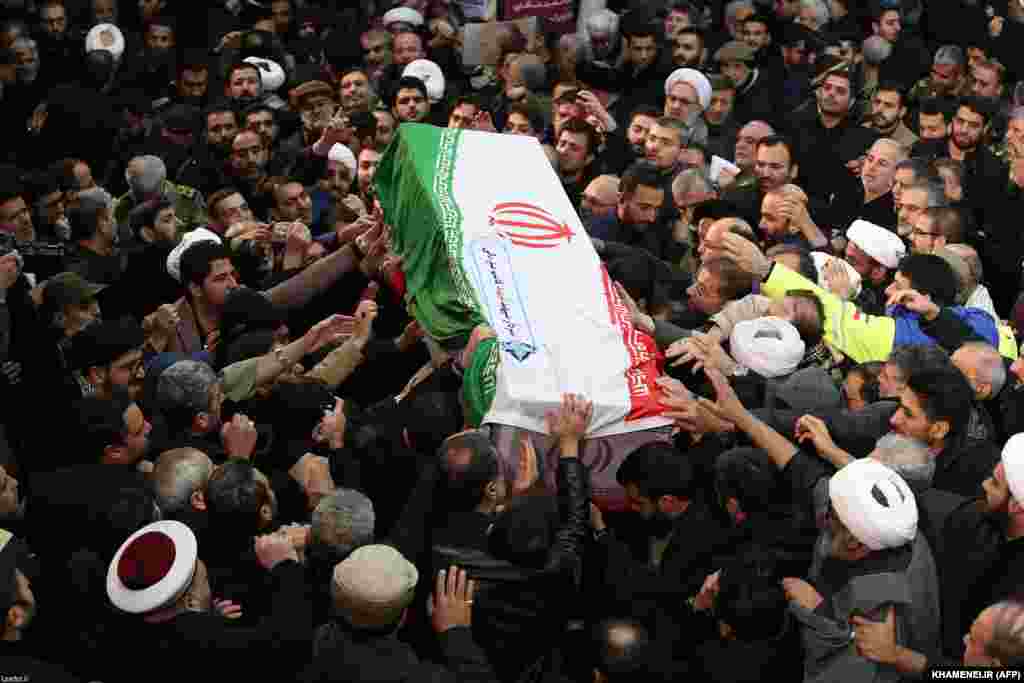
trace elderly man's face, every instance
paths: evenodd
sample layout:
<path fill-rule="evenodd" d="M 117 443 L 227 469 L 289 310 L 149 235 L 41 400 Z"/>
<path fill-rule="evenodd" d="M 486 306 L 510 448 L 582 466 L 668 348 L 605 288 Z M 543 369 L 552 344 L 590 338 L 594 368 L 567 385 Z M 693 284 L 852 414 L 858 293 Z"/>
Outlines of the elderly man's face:
<path fill-rule="evenodd" d="M 903 190 L 901 193 L 900 199 L 896 206 L 899 225 L 911 229 L 918 224 L 918 220 L 924 213 L 928 207 L 927 192 L 923 189 L 914 187 L 910 187 Z"/>
<path fill-rule="evenodd" d="M 688 83 L 682 82 L 677 82 L 672 85 L 667 95 L 664 110 L 664 115 L 684 122 L 691 112 L 701 112 L 700 100 L 696 89 Z"/>
<path fill-rule="evenodd" d="M 618 204 L 618 193 L 615 184 L 602 176 L 593 180 L 585 189 L 581 198 L 581 215 L 588 214 L 593 217 L 605 217 L 614 213 Z"/>
<path fill-rule="evenodd" d="M 893 186 L 898 155 L 898 151 L 890 144 L 876 144 L 869 149 L 862 166 L 861 177 L 864 188 L 870 193 L 882 195 L 890 191 Z"/>

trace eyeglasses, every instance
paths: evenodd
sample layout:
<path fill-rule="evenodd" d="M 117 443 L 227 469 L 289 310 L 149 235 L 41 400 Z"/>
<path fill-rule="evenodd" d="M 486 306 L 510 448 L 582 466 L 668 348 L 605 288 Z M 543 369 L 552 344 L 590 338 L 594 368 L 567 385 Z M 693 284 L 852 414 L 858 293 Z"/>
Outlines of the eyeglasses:
<path fill-rule="evenodd" d="M 914 228 L 911 233 L 912 236 L 917 237 L 921 237 L 925 236 L 934 238 L 937 237 L 942 236 L 942 233 L 937 233 L 927 232 Z"/>

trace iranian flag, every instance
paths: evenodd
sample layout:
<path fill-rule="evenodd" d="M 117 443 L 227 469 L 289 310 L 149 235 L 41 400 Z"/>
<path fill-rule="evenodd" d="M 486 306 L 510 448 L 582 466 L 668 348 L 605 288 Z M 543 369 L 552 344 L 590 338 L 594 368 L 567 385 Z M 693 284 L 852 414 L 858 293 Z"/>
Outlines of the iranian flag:
<path fill-rule="evenodd" d="M 376 171 L 375 182 L 386 220 L 392 227 L 394 251 L 402 257 L 410 309 L 428 335 L 449 347 L 462 345 L 477 325 L 488 324 L 497 335 L 483 388 L 488 400 L 485 421 L 546 433 L 544 413 L 559 405 L 563 392 L 581 393 L 595 404 L 589 437 L 598 437 L 664 426 L 655 383 L 661 361 L 653 339 L 635 329 L 538 140 L 528 137 L 441 128 L 422 124 L 403 124 Z"/>

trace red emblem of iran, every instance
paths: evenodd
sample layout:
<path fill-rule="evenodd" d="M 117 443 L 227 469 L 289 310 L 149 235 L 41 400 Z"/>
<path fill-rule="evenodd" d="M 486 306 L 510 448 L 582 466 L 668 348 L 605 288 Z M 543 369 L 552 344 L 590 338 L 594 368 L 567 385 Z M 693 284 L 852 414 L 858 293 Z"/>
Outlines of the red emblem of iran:
<path fill-rule="evenodd" d="M 532 248 L 553 248 L 570 241 L 574 234 L 565 221 L 560 221 L 546 210 L 533 204 L 518 202 L 497 203 L 489 217 L 489 224 L 496 227 L 497 233 L 502 237 L 517 245 Z"/>

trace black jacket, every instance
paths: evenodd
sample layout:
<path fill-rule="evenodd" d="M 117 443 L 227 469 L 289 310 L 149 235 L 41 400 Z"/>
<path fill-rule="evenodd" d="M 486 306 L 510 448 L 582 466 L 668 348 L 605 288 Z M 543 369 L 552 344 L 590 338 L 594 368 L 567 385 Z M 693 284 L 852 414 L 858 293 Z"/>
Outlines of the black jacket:
<path fill-rule="evenodd" d="M 788 119 L 789 133 L 795 141 L 797 162 L 799 166 L 799 182 L 810 198 L 828 201 L 838 188 L 849 187 L 852 175 L 845 165 L 865 154 L 879 136 L 879 132 L 858 125 L 851 116 L 831 129 L 822 125 L 816 106 L 811 106 L 799 114 L 795 114 Z"/>
<path fill-rule="evenodd" d="M 414 681 L 428 683 L 483 683 L 497 681 L 482 650 L 474 643 L 471 630 L 464 627 L 453 628 L 439 635 L 440 645 L 448 668 L 420 659 L 409 645 L 392 635 L 383 635 L 355 631 L 342 624 L 332 622 L 317 631 L 313 651 L 313 660 L 296 679 L 304 683 L 343 681 L 354 683 L 399 683 Z"/>
<path fill-rule="evenodd" d="M 609 609 L 622 611 L 657 628 L 679 622 L 679 613 L 688 598 L 697 594 L 706 577 L 717 569 L 715 559 L 727 553 L 730 543 L 729 529 L 704 500 L 693 499 L 685 512 L 673 522 L 671 536 L 658 569 L 652 569 L 648 562 L 649 537 L 644 534 L 628 539 L 628 544 L 608 533 L 602 538 L 595 558 L 603 569 L 604 596 L 591 596 L 609 605 Z M 676 636 L 663 632 L 657 637 L 672 641 Z"/>
<path fill-rule="evenodd" d="M 990 476 L 1000 459 L 1000 448 L 991 442 L 973 439 L 964 434 L 956 438 L 950 443 L 935 457 L 936 469 L 932 487 L 972 498 L 982 495 L 981 483 Z"/>
<path fill-rule="evenodd" d="M 466 569 L 478 585 L 474 609 L 474 629 L 501 681 L 516 681 L 525 669 L 550 651 L 552 644 L 562 640 L 570 613 L 581 567 L 583 542 L 588 520 L 587 474 L 578 459 L 560 458 L 557 475 L 559 526 L 547 551 L 534 562 L 517 552 L 512 556 L 507 551 L 513 543 L 520 552 L 523 544 L 513 542 L 513 532 L 507 533 L 499 522 L 499 531 L 490 532 L 487 552 L 470 547 L 434 546 L 434 570 L 455 564 Z M 515 521 L 518 528 L 532 527 L 537 521 L 536 504 L 549 498 L 526 500 L 535 510 L 510 511 L 503 514 L 527 513 Z"/>
<path fill-rule="evenodd" d="M 294 680 L 296 668 L 308 660 L 312 632 L 312 605 L 302 566 L 292 561 L 283 561 L 268 574 L 272 583 L 268 597 L 272 602 L 271 615 L 252 627 L 231 624 L 215 613 L 186 612 L 165 623 L 148 625 L 135 617 L 116 616 L 109 621 L 104 642 L 109 669 L 96 674 L 94 678 L 115 683 L 139 680 L 139 670 L 133 666 L 124 666 L 123 652 L 148 652 L 145 679 L 159 683 L 183 680 L 195 676 L 196 666 L 202 662 L 203 676 L 228 679 L 242 677 L 254 680 Z"/>
<path fill-rule="evenodd" d="M 996 517 L 980 512 L 977 499 L 966 501 L 950 514 L 945 526 L 945 548 L 942 556 L 937 556 L 940 569 L 943 625 L 943 649 L 948 656 L 959 658 L 963 652 L 963 637 L 973 621 L 983 609 L 1000 600 L 1011 597 L 1024 587 L 1024 555 L 1021 551 L 1022 540 L 1006 541 L 1003 526 Z"/>

